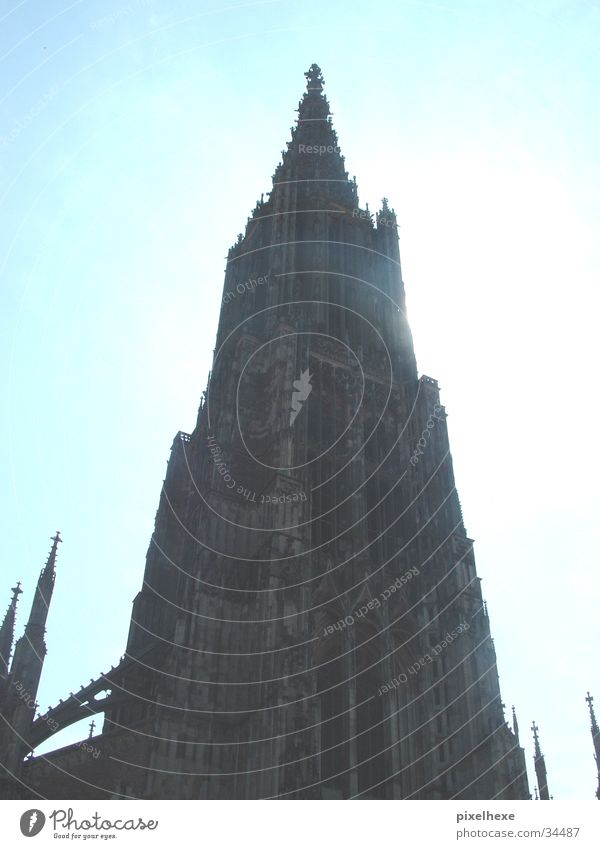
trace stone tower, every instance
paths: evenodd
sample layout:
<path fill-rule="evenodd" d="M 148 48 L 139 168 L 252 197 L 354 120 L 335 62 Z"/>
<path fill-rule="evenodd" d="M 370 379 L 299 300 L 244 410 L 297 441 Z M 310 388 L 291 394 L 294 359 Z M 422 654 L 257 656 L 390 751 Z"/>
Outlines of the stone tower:
<path fill-rule="evenodd" d="M 91 713 L 105 712 L 104 732 L 93 740 L 99 757 L 71 746 L 26 765 L 27 781 L 44 795 L 60 797 L 242 798 L 528 799 L 524 752 L 505 720 L 487 611 L 455 488 L 446 421 L 436 380 L 418 374 L 406 311 L 395 213 L 385 199 L 375 216 L 359 204 L 356 181 L 349 178 L 332 123 L 320 68 L 312 65 L 292 133 L 267 199 L 261 198 L 228 257 L 213 365 L 194 431 L 177 434 L 173 443 L 141 589 L 135 598 L 126 652 L 119 664 L 35 722 L 40 741 L 50 717 L 63 726 Z"/>

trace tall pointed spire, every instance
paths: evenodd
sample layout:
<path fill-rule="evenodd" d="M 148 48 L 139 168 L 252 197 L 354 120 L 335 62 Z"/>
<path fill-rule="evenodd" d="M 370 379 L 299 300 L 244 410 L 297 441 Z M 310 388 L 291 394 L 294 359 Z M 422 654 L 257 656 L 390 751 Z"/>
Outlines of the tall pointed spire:
<path fill-rule="evenodd" d="M 596 719 L 593 704 L 593 698 L 588 691 L 586 697 L 586 701 L 588 704 L 591 722 L 591 730 L 594 747 L 598 778 L 598 784 L 596 792 L 596 798 L 600 800 L 600 731 Z"/>
<path fill-rule="evenodd" d="M 534 739 L 534 765 L 539 788 L 539 796 L 541 800 L 549 800 L 549 795 L 545 762 L 543 754 L 541 752 L 538 734 L 539 729 L 534 720 L 531 727 Z"/>
<path fill-rule="evenodd" d="M 12 590 L 13 595 L 6 614 L 0 628 L 0 678 L 5 678 L 8 673 L 8 667 L 13 644 L 16 613 L 16 609 L 18 601 L 18 596 L 22 593 L 20 581 Z"/>
<path fill-rule="evenodd" d="M 356 184 L 349 180 L 339 146 L 336 132 L 333 128 L 328 100 L 323 93 L 324 79 L 320 67 L 313 63 L 305 73 L 307 88 L 299 104 L 296 126 L 292 128 L 292 138 L 287 144 L 287 150 L 282 153 L 282 161 L 276 168 L 270 200 L 277 208 L 292 205 L 297 209 L 321 209 L 326 198 L 325 208 L 329 208 L 331 201 L 344 208 L 351 209 L 357 205 Z"/>

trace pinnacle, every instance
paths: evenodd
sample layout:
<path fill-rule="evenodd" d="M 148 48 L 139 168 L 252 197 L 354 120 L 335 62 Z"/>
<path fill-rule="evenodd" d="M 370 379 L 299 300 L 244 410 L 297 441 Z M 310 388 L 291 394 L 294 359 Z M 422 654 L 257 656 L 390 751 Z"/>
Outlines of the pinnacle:
<path fill-rule="evenodd" d="M 320 67 L 314 62 L 310 67 L 308 71 L 304 74 L 307 80 L 307 93 L 318 92 L 316 93 L 321 93 L 325 81 L 324 80 Z"/>

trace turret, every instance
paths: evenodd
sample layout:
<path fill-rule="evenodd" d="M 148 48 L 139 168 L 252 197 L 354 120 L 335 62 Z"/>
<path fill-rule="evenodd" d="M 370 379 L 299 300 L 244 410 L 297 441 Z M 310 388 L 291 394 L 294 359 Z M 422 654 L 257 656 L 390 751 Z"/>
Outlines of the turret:
<path fill-rule="evenodd" d="M 544 757 L 540 749 L 538 733 L 539 729 L 534 720 L 531 726 L 534 738 L 534 763 L 536 776 L 539 788 L 539 798 L 542 800 L 549 800 L 549 795 L 545 762 Z"/>
<path fill-rule="evenodd" d="M 588 691 L 586 697 L 586 701 L 588 704 L 590 714 L 592 739 L 593 740 L 595 761 L 597 766 L 598 782 L 596 793 L 596 798 L 600 800 L 600 731 L 596 719 L 593 704 L 593 698 Z"/>

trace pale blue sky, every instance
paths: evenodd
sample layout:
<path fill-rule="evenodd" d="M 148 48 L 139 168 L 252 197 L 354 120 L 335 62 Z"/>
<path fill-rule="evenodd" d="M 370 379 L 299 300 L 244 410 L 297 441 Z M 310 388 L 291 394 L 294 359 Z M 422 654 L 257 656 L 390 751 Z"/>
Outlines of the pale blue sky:
<path fill-rule="evenodd" d="M 47 640 L 49 651 L 39 699 L 43 708 L 115 663 L 124 649 L 132 600 L 139 587 L 169 447 L 176 430 L 191 430 L 212 357 L 227 252 L 273 172 L 288 136 L 309 64 L 320 63 L 348 171 L 357 176 L 361 202 L 375 208 L 385 194 L 399 216 L 402 262 L 419 369 L 439 379 L 447 411 L 459 493 L 488 603 L 505 703 L 516 704 L 531 766 L 530 720 L 537 719 L 554 798 L 592 798 L 597 785 L 584 692 L 593 691 L 600 711 L 598 656 L 597 349 L 598 326 L 600 111 L 600 3 L 583 0 L 403 2 L 293 2 L 233 3 L 154 0 L 58 2 L 0 4 L 0 263 L 2 286 L 0 345 L 5 412 L 0 423 L 2 553 L 0 607 L 4 609 L 16 578 L 24 582 L 19 629 L 56 528 L 63 536 Z"/>

